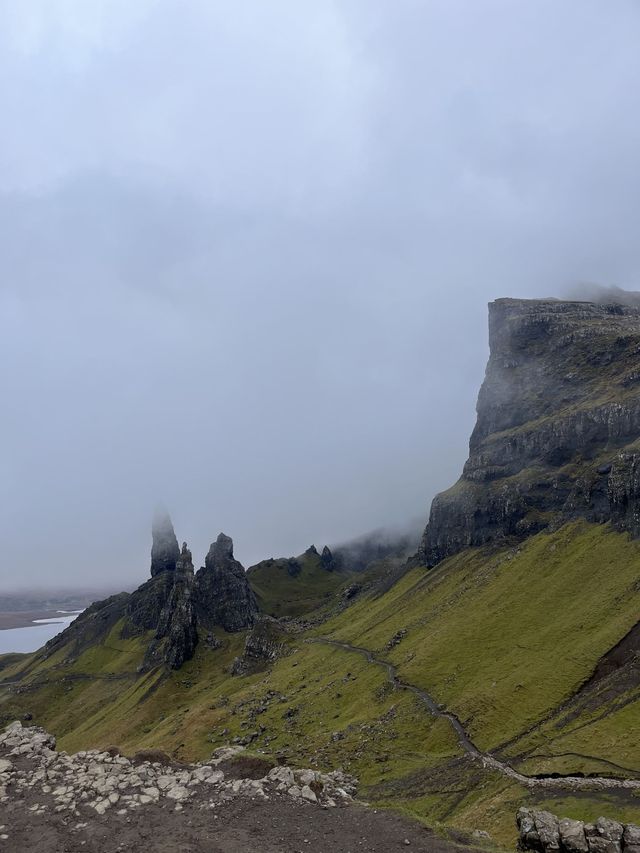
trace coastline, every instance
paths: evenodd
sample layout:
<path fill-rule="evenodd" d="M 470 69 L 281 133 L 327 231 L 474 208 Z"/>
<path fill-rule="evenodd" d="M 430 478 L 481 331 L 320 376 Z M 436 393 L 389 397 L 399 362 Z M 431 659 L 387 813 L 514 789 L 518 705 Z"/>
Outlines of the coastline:
<path fill-rule="evenodd" d="M 61 623 L 65 620 L 65 616 L 70 615 L 56 610 L 32 610 L 30 611 L 14 611 L 0 612 L 0 631 L 4 630 L 17 628 L 32 627 L 35 620 L 46 619 L 58 619 Z"/>

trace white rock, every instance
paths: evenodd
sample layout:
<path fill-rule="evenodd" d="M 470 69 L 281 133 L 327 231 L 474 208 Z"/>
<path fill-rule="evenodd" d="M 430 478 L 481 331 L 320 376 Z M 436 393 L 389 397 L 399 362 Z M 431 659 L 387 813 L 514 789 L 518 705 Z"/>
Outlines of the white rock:
<path fill-rule="evenodd" d="M 301 797 L 311 802 L 317 802 L 317 797 L 313 790 L 307 785 L 304 785 L 301 790 Z"/>
<path fill-rule="evenodd" d="M 209 766 L 203 766 L 194 770 L 193 775 L 194 780 L 202 781 L 206 781 L 215 771 Z"/>
<path fill-rule="evenodd" d="M 295 784 L 294 775 L 290 767 L 286 766 L 280 766 L 272 769 L 268 774 L 267 778 L 273 781 L 285 784 L 288 788 Z"/>
<path fill-rule="evenodd" d="M 179 801 L 189 798 L 189 792 L 184 786 L 176 785 L 168 790 L 167 789 L 166 795 L 168 798 Z"/>
<path fill-rule="evenodd" d="M 224 771 L 213 771 L 204 781 L 208 784 L 218 784 L 224 781 Z"/>
<path fill-rule="evenodd" d="M 316 778 L 316 774 L 314 771 L 307 769 L 299 771 L 295 772 L 296 781 L 303 786 L 307 786 L 311 784 Z"/>

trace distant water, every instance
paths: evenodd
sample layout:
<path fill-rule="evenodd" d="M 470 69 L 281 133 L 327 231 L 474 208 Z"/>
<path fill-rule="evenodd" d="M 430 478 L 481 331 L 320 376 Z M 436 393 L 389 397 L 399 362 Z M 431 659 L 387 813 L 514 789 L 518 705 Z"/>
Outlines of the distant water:
<path fill-rule="evenodd" d="M 51 618 L 35 620 L 30 626 L 0 630 L 0 654 L 12 652 L 19 652 L 26 653 L 35 651 L 67 627 L 77 616 L 82 610 L 70 613 L 66 611 L 58 611 L 58 616 Z"/>

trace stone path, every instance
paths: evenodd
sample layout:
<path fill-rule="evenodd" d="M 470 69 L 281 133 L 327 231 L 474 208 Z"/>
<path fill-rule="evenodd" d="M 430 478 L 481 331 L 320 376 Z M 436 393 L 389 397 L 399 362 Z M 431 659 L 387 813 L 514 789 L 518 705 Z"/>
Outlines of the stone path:
<path fill-rule="evenodd" d="M 389 680 L 396 688 L 406 690 L 417 696 L 427 707 L 432 715 L 446 719 L 455 731 L 462 749 L 489 770 L 493 770 L 525 786 L 532 788 L 546 788 L 575 790 L 594 790 L 617 789 L 640 790 L 640 779 L 620 779 L 607 777 L 555 776 L 544 778 L 523 774 L 516 770 L 507 762 L 497 759 L 488 752 L 484 752 L 478 748 L 460 720 L 455 714 L 445 709 L 425 690 L 402 680 L 398 677 L 396 667 L 389 662 L 378 658 L 368 649 L 332 639 L 319 637 L 307 640 L 310 642 L 318 642 L 336 647 L 345 651 L 362 655 L 370 664 L 379 666 L 386 670 Z"/>

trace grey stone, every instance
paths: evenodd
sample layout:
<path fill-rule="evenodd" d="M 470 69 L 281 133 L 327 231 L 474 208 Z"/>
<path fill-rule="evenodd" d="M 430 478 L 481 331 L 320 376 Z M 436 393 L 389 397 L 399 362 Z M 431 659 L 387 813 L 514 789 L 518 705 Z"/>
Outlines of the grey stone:
<path fill-rule="evenodd" d="M 623 844 L 626 851 L 629 846 L 640 846 L 640 826 L 632 824 L 626 824 L 623 835 Z"/>
<path fill-rule="evenodd" d="M 304 799 L 314 803 L 317 802 L 317 797 L 313 790 L 307 785 L 303 785 L 300 792 L 300 796 Z"/>
<path fill-rule="evenodd" d="M 538 834 L 541 845 L 545 851 L 556 851 L 560 849 L 560 838 L 559 833 L 558 820 L 554 815 L 547 811 L 534 811 L 535 828 Z"/>
<path fill-rule="evenodd" d="M 567 818 L 563 818 L 558 823 L 561 842 L 564 849 L 570 853 L 588 853 L 589 848 L 585 834 L 583 822 Z"/>
<path fill-rule="evenodd" d="M 629 366 L 640 344 L 640 308 L 633 306 L 612 306 L 594 303 L 545 300 L 497 299 L 489 305 L 489 361 L 477 405 L 477 421 L 471 437 L 469 457 L 456 487 L 437 495 L 414 563 L 434 566 L 444 558 L 467 547 L 526 538 L 550 525 L 577 517 L 600 523 L 609 521 L 618 528 L 640 536 L 640 456 L 633 444 L 640 433 L 640 398 L 625 391 L 637 381 L 637 369 Z M 591 462 L 606 446 L 618 448 L 612 460 Z M 619 389 L 618 397 L 608 400 L 601 398 L 603 375 L 611 389 Z M 610 341 L 617 338 L 627 358 L 617 358 Z M 521 475 L 535 467 L 535 480 Z M 583 359 L 585 343 L 589 348 L 589 359 Z"/>
<path fill-rule="evenodd" d="M 211 545 L 205 561 L 205 566 L 196 573 L 196 607 L 199 624 L 208 629 L 221 627 L 230 632 L 240 631 L 252 626 L 258 614 L 258 605 L 254 594 L 249 584 L 244 567 L 233 557 L 233 540 L 221 532 L 215 541 Z"/>

